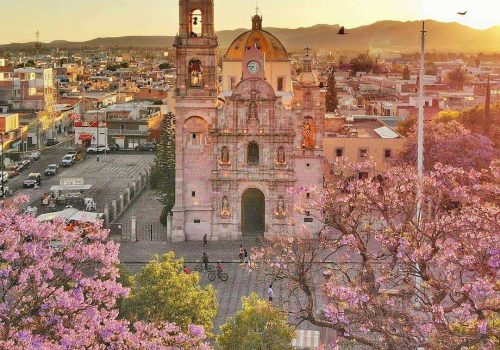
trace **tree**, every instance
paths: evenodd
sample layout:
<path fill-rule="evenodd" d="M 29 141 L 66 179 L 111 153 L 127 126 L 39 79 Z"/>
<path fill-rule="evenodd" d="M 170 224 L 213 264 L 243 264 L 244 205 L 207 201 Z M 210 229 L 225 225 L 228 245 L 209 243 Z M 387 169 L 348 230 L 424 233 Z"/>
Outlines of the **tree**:
<path fill-rule="evenodd" d="M 410 70 L 408 66 L 406 65 L 403 70 L 402 75 L 402 79 L 405 80 L 410 80 L 411 78 Z"/>
<path fill-rule="evenodd" d="M 175 145 L 176 141 L 175 134 L 175 115 L 169 111 L 164 117 L 162 124 L 162 130 L 158 146 L 158 152 L 156 158 L 156 167 L 155 171 L 157 176 L 157 180 L 155 184 L 155 188 L 159 192 L 165 207 L 164 211 L 170 213 L 175 203 L 175 164 L 176 160 L 175 155 Z"/>
<path fill-rule="evenodd" d="M 498 158 L 499 153 L 491 141 L 487 137 L 480 134 L 474 133 L 464 127 L 458 122 L 453 120 L 444 123 L 444 116 L 440 119 L 426 123 L 424 127 L 424 169 L 431 170 L 437 162 L 458 168 L 482 170 L 489 167 L 492 160 Z M 417 132 L 414 127 L 412 131 L 407 137 L 403 149 L 396 155 L 396 163 L 416 164 L 417 154 Z"/>
<path fill-rule="evenodd" d="M 288 324 L 286 312 L 274 306 L 270 303 L 260 298 L 254 293 L 247 297 L 242 297 L 243 308 L 225 323 L 221 328 L 221 334 L 217 337 L 217 341 L 222 350 L 258 350 L 262 349 L 273 350 L 283 350 L 292 349 L 291 344 L 295 334 L 294 327 Z"/>
<path fill-rule="evenodd" d="M 452 88 L 459 90 L 463 90 L 464 85 L 468 80 L 467 73 L 459 67 L 457 67 L 457 68 L 448 73 L 446 77 L 447 82 L 451 85 Z"/>
<path fill-rule="evenodd" d="M 113 349 L 120 350 L 133 349 L 137 350 L 150 349 L 172 350 L 176 349 L 209 350 L 203 328 L 199 326 L 188 326 L 184 334 L 177 325 L 165 323 L 150 324 L 139 322 L 131 323 L 127 320 L 118 318 L 117 302 L 129 293 L 118 281 L 118 245 L 107 239 L 108 231 L 103 229 L 99 223 L 82 225 L 70 229 L 62 220 L 51 223 L 39 223 L 35 217 L 19 214 L 17 208 L 0 203 L 0 293 L 0 348 L 8 350 L 37 349 L 61 350 L 66 349 Z M 21 198 L 17 201 L 26 205 L 25 199 Z"/>
<path fill-rule="evenodd" d="M 377 63 L 377 59 L 367 53 L 363 53 L 350 60 L 351 70 L 351 76 L 355 76 L 357 72 L 371 72 L 375 67 Z"/>
<path fill-rule="evenodd" d="M 327 180 L 326 188 L 297 188 L 294 195 L 303 201 L 297 208 L 301 214 L 308 213 L 324 226 L 318 233 L 302 232 L 293 236 L 279 235 L 270 239 L 264 247 L 253 250 L 253 269 L 279 280 L 287 287 L 283 298 L 295 323 L 308 321 L 317 326 L 334 330 L 338 338 L 352 341 L 372 349 L 414 349 L 420 346 L 430 349 L 450 350 L 466 347 L 470 349 L 493 349 L 499 347 L 498 330 L 499 313 L 498 303 L 500 292 L 498 286 L 500 259 L 500 230 L 498 202 L 485 201 L 483 191 L 493 194 L 498 190 L 498 183 L 494 186 L 485 185 L 480 174 L 437 164 L 420 182 L 414 167 L 392 167 L 384 176 L 371 179 L 345 178 L 348 174 L 372 170 L 371 164 L 353 164 L 343 159 L 335 164 L 336 174 Z M 418 184 L 422 185 L 422 203 L 423 213 L 420 220 L 416 222 L 417 192 Z"/>
<path fill-rule="evenodd" d="M 329 113 L 334 112 L 338 107 L 338 100 L 336 88 L 335 71 L 335 70 L 332 66 L 329 71 L 329 73 L 327 83 L 326 101 L 325 106 L 326 104 L 326 111 Z"/>
<path fill-rule="evenodd" d="M 213 319 L 217 312 L 217 302 L 215 292 L 211 285 L 204 288 L 200 285 L 200 276 L 196 273 L 187 275 L 183 271 L 183 259 L 175 259 L 174 252 L 169 252 L 161 257 L 155 256 L 153 260 L 144 267 L 136 276 L 132 277 L 131 293 L 129 297 L 123 301 L 122 313 L 129 319 L 151 322 L 169 322 L 177 324 L 185 331 L 191 324 L 203 325 L 209 331 L 213 326 Z"/>
<path fill-rule="evenodd" d="M 173 66 L 171 62 L 170 61 L 168 62 L 164 62 L 162 63 L 157 67 L 161 70 L 166 70 L 172 68 L 172 66 Z"/>

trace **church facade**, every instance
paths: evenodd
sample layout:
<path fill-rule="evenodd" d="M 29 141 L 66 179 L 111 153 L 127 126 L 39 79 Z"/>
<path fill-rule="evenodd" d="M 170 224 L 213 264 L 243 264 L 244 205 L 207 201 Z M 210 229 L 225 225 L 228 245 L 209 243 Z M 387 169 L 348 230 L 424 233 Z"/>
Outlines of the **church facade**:
<path fill-rule="evenodd" d="M 324 99 L 315 75 L 312 70 L 310 57 L 306 56 L 303 62 L 303 72 L 292 85 L 291 63 L 285 48 L 277 38 L 262 29 L 262 18 L 256 14 L 252 19 L 252 29 L 235 39 L 223 59 L 222 84 L 218 86 L 216 51 L 218 45 L 214 27 L 214 0 L 180 0 L 180 29 L 174 45 L 177 51 L 176 124 L 176 202 L 173 211 L 173 241 L 201 240 L 206 233 L 210 240 L 236 240 L 245 235 L 262 235 L 289 234 L 304 226 L 316 225 L 313 218 L 300 215 L 294 211 L 295 198 L 289 189 L 299 186 L 322 186 L 324 162 L 322 144 L 325 112 Z"/>

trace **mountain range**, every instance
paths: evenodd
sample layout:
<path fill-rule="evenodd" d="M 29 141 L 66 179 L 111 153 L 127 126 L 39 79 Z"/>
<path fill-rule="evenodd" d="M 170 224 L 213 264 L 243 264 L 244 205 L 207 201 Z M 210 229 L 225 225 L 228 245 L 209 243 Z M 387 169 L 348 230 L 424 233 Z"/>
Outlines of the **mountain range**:
<path fill-rule="evenodd" d="M 336 25 L 319 24 L 311 27 L 304 27 L 293 29 L 269 27 L 263 28 L 279 38 L 288 50 L 301 49 L 308 46 L 314 49 L 333 50 L 368 50 L 416 51 L 419 47 L 419 39 L 421 27 L 421 21 L 380 21 L 369 25 L 346 29 L 349 35 L 340 36 L 336 34 L 340 26 Z M 471 28 L 454 22 L 447 23 L 429 20 L 426 22 L 427 38 L 427 46 L 429 50 L 474 52 L 481 51 L 496 52 L 500 51 L 500 25 L 483 30 Z M 81 42 L 58 40 L 47 43 L 42 43 L 42 47 L 47 48 L 73 49 L 84 48 L 129 48 L 168 48 L 172 46 L 174 36 L 126 36 L 122 37 L 104 37 Z M 227 48 L 236 37 L 249 29 L 220 30 L 217 34 L 221 48 Z M 0 50 L 24 50 L 34 48 L 34 42 L 29 43 L 13 43 L 0 46 Z"/>

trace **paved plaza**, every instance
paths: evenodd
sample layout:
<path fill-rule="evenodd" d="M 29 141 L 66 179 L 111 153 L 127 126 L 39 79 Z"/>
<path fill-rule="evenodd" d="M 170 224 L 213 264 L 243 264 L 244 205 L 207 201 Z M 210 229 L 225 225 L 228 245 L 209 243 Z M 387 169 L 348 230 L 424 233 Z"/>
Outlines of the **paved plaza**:
<path fill-rule="evenodd" d="M 132 273 L 137 273 L 155 254 L 162 255 L 169 251 L 175 252 L 177 258 L 182 257 L 189 268 L 193 270 L 195 266 L 200 259 L 202 251 L 206 251 L 212 263 L 220 259 L 229 278 L 227 282 L 217 280 L 210 283 L 205 272 L 201 274 L 201 281 L 203 285 L 211 283 L 217 291 L 219 306 L 218 313 L 214 321 L 215 330 L 234 314 L 241 309 L 241 298 L 255 292 L 262 298 L 267 299 L 267 291 L 270 280 L 254 272 L 249 271 L 244 265 L 238 262 L 238 255 L 240 243 L 249 251 L 252 247 L 257 245 L 255 238 L 250 238 L 240 241 L 227 242 L 229 241 L 211 242 L 204 248 L 202 242 L 171 243 L 167 242 L 122 242 L 120 248 L 120 261 Z M 279 306 L 284 306 L 283 301 L 282 285 L 276 281 L 273 285 L 274 295 L 274 303 Z M 302 323 L 299 329 L 316 329 L 311 324 Z"/>

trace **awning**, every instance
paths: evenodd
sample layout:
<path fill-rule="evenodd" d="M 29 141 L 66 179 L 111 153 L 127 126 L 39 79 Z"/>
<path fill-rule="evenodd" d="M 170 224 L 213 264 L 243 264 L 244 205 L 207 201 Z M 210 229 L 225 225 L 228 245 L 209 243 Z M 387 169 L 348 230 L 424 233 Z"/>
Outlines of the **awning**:
<path fill-rule="evenodd" d="M 92 139 L 92 135 L 86 134 L 80 134 L 79 136 L 79 140 L 83 141 L 90 140 Z"/>

